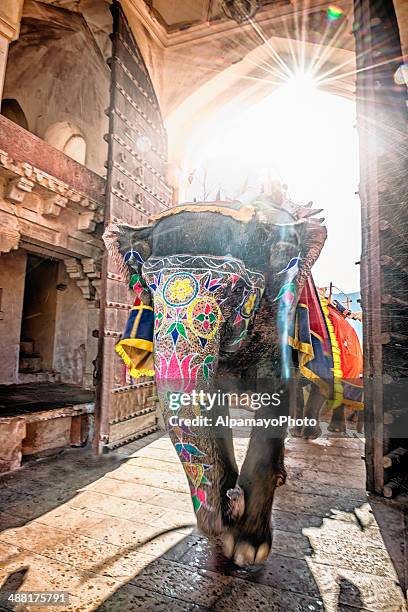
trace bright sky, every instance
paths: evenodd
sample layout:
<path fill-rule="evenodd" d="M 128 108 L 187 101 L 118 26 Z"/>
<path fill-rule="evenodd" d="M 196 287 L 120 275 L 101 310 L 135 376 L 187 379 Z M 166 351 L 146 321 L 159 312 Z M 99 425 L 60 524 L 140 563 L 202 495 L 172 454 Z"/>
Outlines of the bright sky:
<path fill-rule="evenodd" d="M 277 176 L 288 185 L 291 198 L 300 204 L 313 200 L 315 208 L 323 208 L 328 232 L 328 240 L 313 272 L 317 285 L 327 285 L 331 282 L 345 292 L 359 290 L 359 266 L 354 265 L 360 258 L 361 243 L 360 232 L 360 202 L 357 194 L 359 176 L 357 131 L 354 127 L 355 119 L 355 104 L 349 100 L 328 94 L 315 88 L 308 79 L 304 79 L 285 85 L 260 103 L 241 114 L 221 112 L 204 139 L 202 134 L 192 167 L 197 169 L 187 195 L 188 199 L 214 199 L 219 188 L 223 197 L 238 197 L 243 191 L 259 193 L 259 186 L 266 176 Z"/>

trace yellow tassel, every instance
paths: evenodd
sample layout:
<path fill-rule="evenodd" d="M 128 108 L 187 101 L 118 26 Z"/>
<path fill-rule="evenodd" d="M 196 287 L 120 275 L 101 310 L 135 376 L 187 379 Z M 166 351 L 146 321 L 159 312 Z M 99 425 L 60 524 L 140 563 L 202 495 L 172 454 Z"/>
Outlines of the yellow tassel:
<path fill-rule="evenodd" d="M 333 370 L 334 380 L 333 389 L 334 387 L 333 399 L 330 406 L 334 409 L 343 404 L 343 384 L 342 386 L 343 373 L 341 368 L 340 351 L 334 329 L 329 317 L 328 302 L 324 296 L 319 295 L 319 297 L 329 334 L 331 343 L 333 358 Z"/>
<path fill-rule="evenodd" d="M 150 377 L 156 375 L 154 370 L 142 368 L 140 369 L 135 368 L 134 364 L 132 360 L 122 346 L 118 343 L 115 347 L 117 354 L 121 357 L 128 369 L 129 373 L 132 378 L 139 378 L 145 376 Z"/>

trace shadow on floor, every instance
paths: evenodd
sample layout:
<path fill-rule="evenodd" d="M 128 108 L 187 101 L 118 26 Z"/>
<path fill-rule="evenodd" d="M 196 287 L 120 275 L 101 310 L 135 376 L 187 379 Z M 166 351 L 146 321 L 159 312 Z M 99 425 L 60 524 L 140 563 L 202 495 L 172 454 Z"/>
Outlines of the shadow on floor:
<path fill-rule="evenodd" d="M 162 434 L 153 434 L 142 441 L 131 444 L 120 452 L 115 452 L 97 457 L 89 447 L 68 449 L 57 455 L 27 462 L 20 469 L 0 476 L 0 507 L 4 510 L 0 515 L 0 530 L 16 527 L 23 525 L 29 520 L 33 520 L 68 501 L 77 494 L 79 490 L 85 487 L 126 462 L 130 454 L 160 436 Z"/>
<path fill-rule="evenodd" d="M 288 483 L 277 491 L 273 513 L 274 536 L 272 553 L 264 566 L 249 570 L 238 568 L 224 558 L 218 545 L 211 543 L 189 524 L 186 506 L 190 512 L 187 482 L 169 440 L 155 435 L 107 456 L 97 459 L 87 450 L 75 450 L 31 465 L 0 480 L 0 506 L 5 509 L 0 521 L 0 562 L 0 581 L 3 594 L 12 588 L 69 591 L 72 601 L 67 610 L 131 611 L 136 610 L 223 610 L 227 611 L 270 610 L 277 612 L 312 612 L 320 610 L 350 612 L 361 610 L 401 612 L 405 606 L 397 580 L 404 586 L 401 556 L 395 561 L 395 553 L 401 544 L 401 513 L 368 498 L 364 490 L 364 473 L 361 460 L 361 441 L 327 440 L 311 443 L 290 439 L 287 446 Z M 238 440 L 237 452 L 242 458 L 245 440 Z M 0 605 L 9 610 L 14 608 L 2 599 Z M 51 519 L 43 516 L 53 510 Z"/>
<path fill-rule="evenodd" d="M 400 496 L 394 500 L 388 500 L 378 496 L 370 495 L 369 497 L 370 505 L 382 535 L 385 546 L 396 570 L 399 582 L 404 593 L 408 593 L 408 495 Z"/>

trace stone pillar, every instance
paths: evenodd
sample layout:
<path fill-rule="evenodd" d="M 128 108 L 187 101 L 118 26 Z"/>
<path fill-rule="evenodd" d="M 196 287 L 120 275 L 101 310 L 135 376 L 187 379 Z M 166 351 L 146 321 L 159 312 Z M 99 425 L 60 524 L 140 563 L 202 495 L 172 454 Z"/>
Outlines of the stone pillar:
<path fill-rule="evenodd" d="M 19 250 L 1 254 L 0 259 L 0 286 L 2 290 L 0 310 L 0 344 L 2 348 L 0 352 L 0 384 L 16 384 L 18 381 L 21 325 L 27 259 L 25 250 Z"/>
<path fill-rule="evenodd" d="M 0 3 L 0 109 L 1 105 L 2 95 L 6 69 L 9 43 L 18 38 L 21 18 L 24 0 L 2 0 Z"/>
<path fill-rule="evenodd" d="M 100 311 L 98 301 L 90 301 L 88 307 L 88 331 L 86 347 L 85 367 L 84 370 L 83 387 L 87 389 L 93 389 L 95 385 L 94 378 L 95 361 L 97 357 L 98 347 L 98 337 L 96 333 L 99 328 L 99 321 Z"/>

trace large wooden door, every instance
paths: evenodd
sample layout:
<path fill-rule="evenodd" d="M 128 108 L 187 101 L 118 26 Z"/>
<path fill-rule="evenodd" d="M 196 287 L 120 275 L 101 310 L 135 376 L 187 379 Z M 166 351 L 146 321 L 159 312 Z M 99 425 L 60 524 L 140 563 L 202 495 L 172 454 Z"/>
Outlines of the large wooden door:
<path fill-rule="evenodd" d="M 380 494 L 388 481 L 392 482 L 399 467 L 392 464 L 385 468 L 391 457 L 385 457 L 397 447 L 408 447 L 406 425 L 407 421 L 406 384 L 408 377 L 408 294 L 407 270 L 408 254 L 407 231 L 408 224 L 407 173 L 408 169 L 407 94 L 401 71 L 402 57 L 398 26 L 393 0 L 354 0 L 355 21 L 354 26 L 357 60 L 357 119 L 360 143 L 360 195 L 362 206 L 362 234 L 361 287 L 363 318 L 365 422 L 367 489 Z"/>
<path fill-rule="evenodd" d="M 164 179 L 167 151 L 167 141 L 158 103 L 148 71 L 120 4 L 116 0 L 111 6 L 113 18 L 112 57 L 109 61 L 111 76 L 108 143 L 109 147 L 107 177 L 105 226 L 111 221 L 139 225 L 146 224 L 150 216 L 170 206 L 171 192 Z M 133 299 L 127 284 L 122 278 L 112 258 L 105 252 L 102 270 L 100 339 L 97 403 L 95 435 L 97 452 L 102 452 L 116 447 L 151 431 L 156 428 L 154 383 L 143 379 L 139 382 L 129 381 L 123 364 L 115 352 L 115 345 L 121 336 Z"/>

